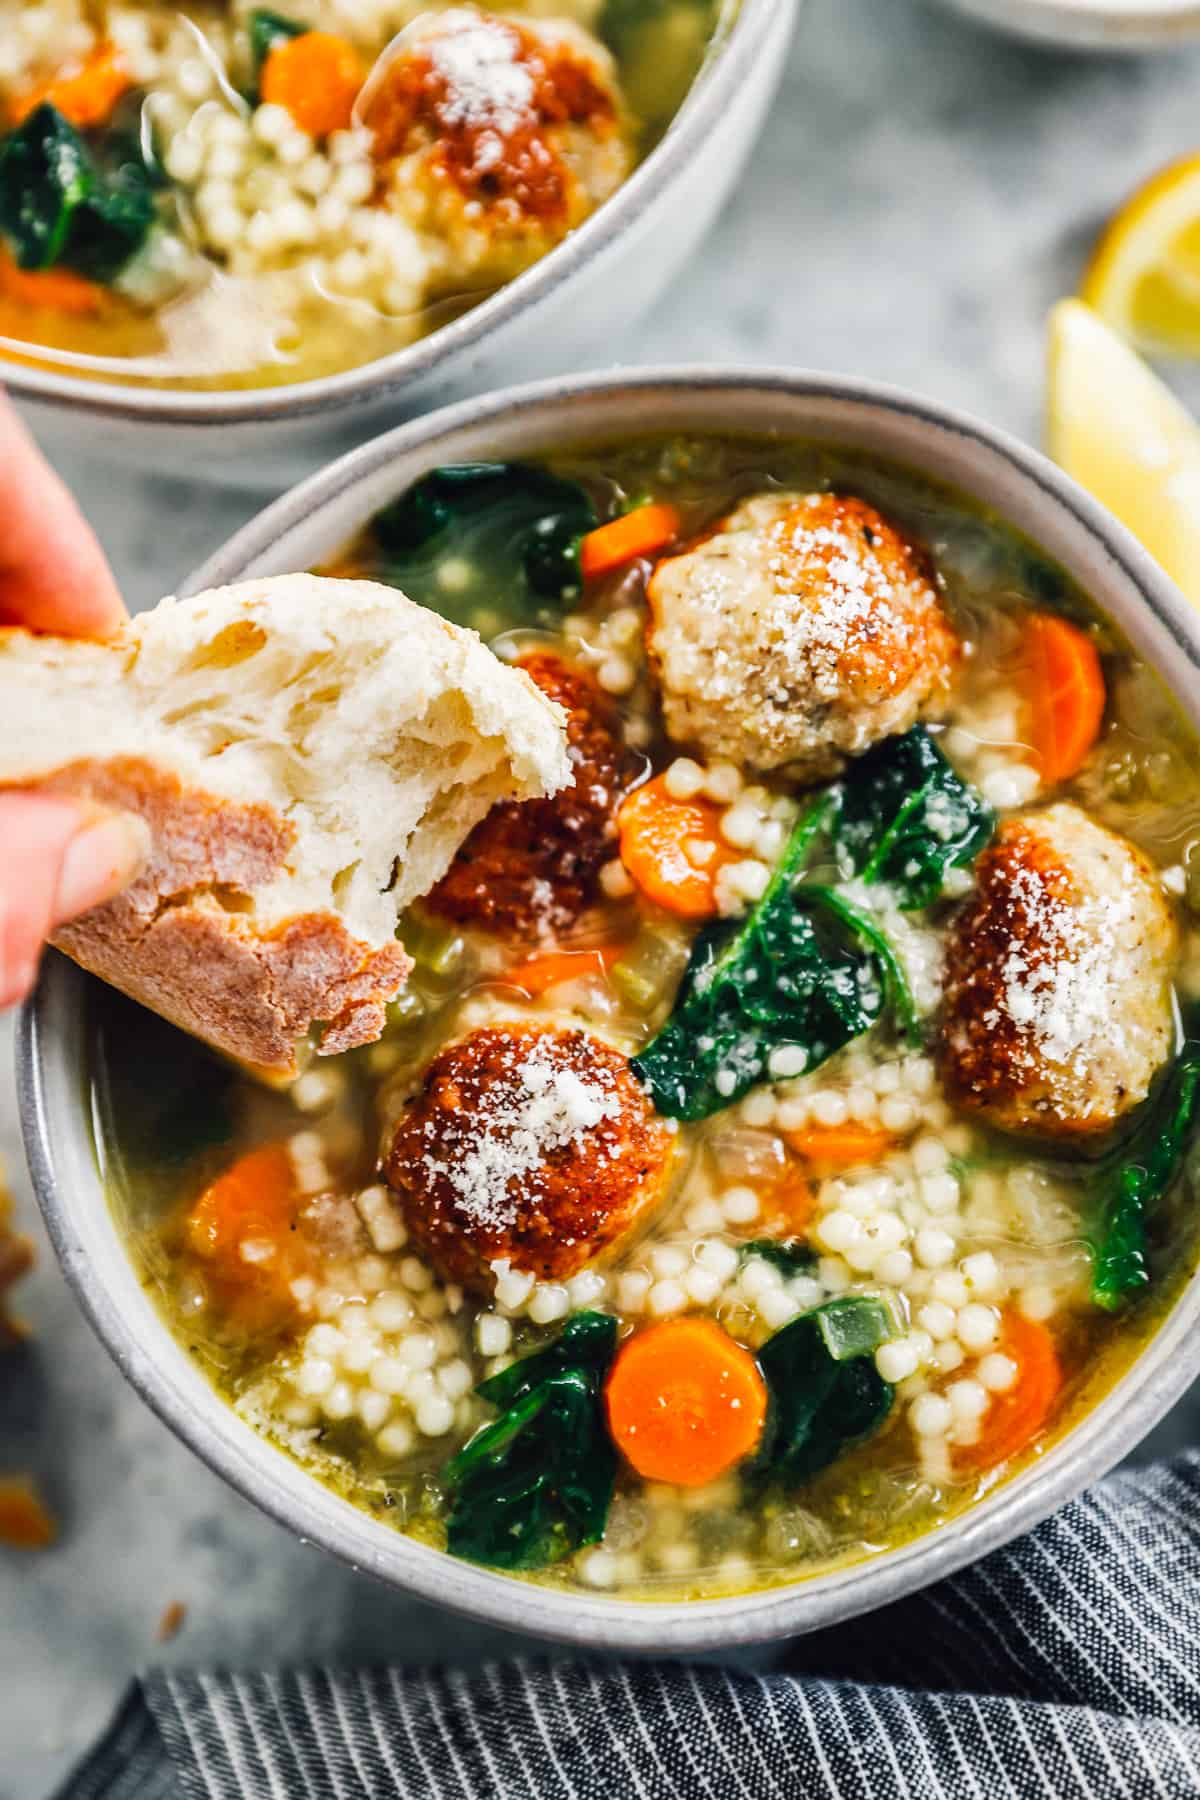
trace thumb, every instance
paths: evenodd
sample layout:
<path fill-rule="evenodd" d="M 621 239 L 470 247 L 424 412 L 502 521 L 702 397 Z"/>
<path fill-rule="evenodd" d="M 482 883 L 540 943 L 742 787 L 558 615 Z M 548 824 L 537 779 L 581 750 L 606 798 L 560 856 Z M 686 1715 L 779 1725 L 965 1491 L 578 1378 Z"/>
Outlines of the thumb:
<path fill-rule="evenodd" d="M 113 897 L 131 880 L 146 855 L 149 839 L 144 822 L 131 815 L 110 812 L 65 797 L 19 792 L 0 795 L 0 1009 L 18 1002 L 32 989 L 44 940 L 58 926 Z"/>

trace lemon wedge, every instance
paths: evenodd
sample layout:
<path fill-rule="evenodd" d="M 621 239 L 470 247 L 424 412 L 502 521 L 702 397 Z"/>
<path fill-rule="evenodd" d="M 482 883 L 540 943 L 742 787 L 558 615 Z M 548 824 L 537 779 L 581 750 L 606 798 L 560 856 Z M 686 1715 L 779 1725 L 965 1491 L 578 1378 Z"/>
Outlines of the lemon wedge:
<path fill-rule="evenodd" d="M 1200 156 L 1191 156 L 1167 166 L 1135 192 L 1119 210 L 1099 240 L 1084 275 L 1079 294 L 1117 331 L 1144 348 L 1200 357 Z"/>
<path fill-rule="evenodd" d="M 1090 308 L 1075 299 L 1059 302 L 1050 315 L 1048 367 L 1048 447 L 1054 459 L 1130 529 L 1191 600 L 1200 606 L 1200 427 L 1160 379 Z"/>

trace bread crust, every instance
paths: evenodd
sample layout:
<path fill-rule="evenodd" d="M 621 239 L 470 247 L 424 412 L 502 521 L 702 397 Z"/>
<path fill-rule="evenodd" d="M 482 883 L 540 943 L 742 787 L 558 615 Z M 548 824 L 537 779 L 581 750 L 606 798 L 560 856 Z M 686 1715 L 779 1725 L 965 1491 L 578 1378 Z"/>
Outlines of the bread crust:
<path fill-rule="evenodd" d="M 395 937 L 405 909 L 440 879 L 462 840 L 495 804 L 553 794 L 570 775 L 561 710 L 522 672 L 500 664 L 478 637 L 379 584 L 295 574 L 257 579 L 159 606 L 130 620 L 115 638 L 98 644 L 0 628 L 0 787 L 74 794 L 142 818 L 153 847 L 149 862 L 128 893 L 58 931 L 56 944 L 83 965 L 219 1049 L 280 1079 L 297 1073 L 297 1044 L 311 1034 L 326 1055 L 376 1039 L 412 962 Z"/>
<path fill-rule="evenodd" d="M 317 1053 L 332 1054 L 375 1040 L 383 1029 L 386 1004 L 398 994 L 413 964 L 399 942 L 375 948 L 352 935 L 334 912 L 306 912 L 263 929 L 255 919 L 253 894 L 284 866 L 296 832 L 276 810 L 207 793 L 143 758 L 75 761 L 37 785 L 43 791 L 68 794 L 141 815 L 149 827 L 153 849 L 139 876 L 122 894 L 56 931 L 52 942 L 80 965 L 237 1060 L 284 1079 L 298 1073 L 297 1047 L 314 1027 L 324 1026 Z"/>

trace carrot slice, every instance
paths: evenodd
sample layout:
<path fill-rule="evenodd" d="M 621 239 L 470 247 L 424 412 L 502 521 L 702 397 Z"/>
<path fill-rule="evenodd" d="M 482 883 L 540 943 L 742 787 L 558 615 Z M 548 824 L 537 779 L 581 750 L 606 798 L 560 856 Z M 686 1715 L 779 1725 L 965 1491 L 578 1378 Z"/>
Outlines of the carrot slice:
<path fill-rule="evenodd" d="M 43 308 L 78 316 L 96 314 L 103 306 L 107 296 L 104 288 L 69 270 L 56 268 L 34 271 L 21 270 L 9 255 L 0 246 L 0 296 L 32 309 Z"/>
<path fill-rule="evenodd" d="M 317 139 L 351 126 L 354 105 L 366 77 L 366 70 L 355 46 L 335 33 L 313 31 L 277 43 L 267 56 L 261 72 L 260 93 L 262 102 L 282 106 L 304 132 Z"/>
<path fill-rule="evenodd" d="M 844 1125 L 827 1127 L 814 1126 L 784 1134 L 791 1148 L 808 1161 L 830 1169 L 842 1169 L 877 1161 L 890 1152 L 901 1140 L 897 1134 L 884 1128 L 849 1123 Z"/>
<path fill-rule="evenodd" d="M 715 804 L 703 799 L 679 800 L 670 795 L 660 775 L 633 792 L 624 802 L 617 817 L 621 858 L 631 878 L 646 896 L 669 911 L 686 918 L 708 918 L 717 911 L 715 883 L 719 869 L 738 858 L 738 854 L 723 843 L 720 833 L 721 811 Z M 694 847 L 711 844 L 713 853 L 704 860 L 695 860 Z"/>
<path fill-rule="evenodd" d="M 968 1466 L 983 1473 L 1021 1453 L 1044 1428 L 1062 1385 L 1062 1369 L 1053 1339 L 1045 1325 L 1030 1320 L 1014 1310 L 1006 1313 L 998 1349 L 1016 1364 L 1018 1373 L 1011 1389 L 995 1396 L 984 1416 L 980 1436 L 974 1444 L 961 1447 L 957 1457 Z"/>
<path fill-rule="evenodd" d="M 585 580 L 594 580 L 641 557 L 648 556 L 664 548 L 678 537 L 682 520 L 675 507 L 662 503 L 650 503 L 642 506 L 587 533 L 580 542 L 580 569 Z"/>
<path fill-rule="evenodd" d="M 27 91 L 12 103 L 11 110 L 14 124 L 19 124 L 40 105 L 49 103 L 71 124 L 83 129 L 102 125 L 110 118 L 119 100 L 132 87 L 132 79 L 125 67 L 119 52 L 111 43 L 101 43 L 94 48 L 75 72 L 50 79 Z"/>
<path fill-rule="evenodd" d="M 506 972 L 502 979 L 505 984 L 521 988 L 531 997 L 538 997 L 559 984 L 588 975 L 604 975 L 623 954 L 624 945 L 605 945 L 587 949 L 555 951 L 534 957 Z"/>
<path fill-rule="evenodd" d="M 712 1319 L 696 1316 L 667 1321 L 636 1333 L 620 1350 L 606 1382 L 606 1406 L 612 1437 L 636 1471 L 645 1478 L 685 1486 L 705 1485 L 751 1453 L 760 1439 L 766 1413 L 767 1391 L 755 1359 Z"/>
<path fill-rule="evenodd" d="M 292 1161 L 283 1143 L 263 1145 L 242 1156 L 203 1192 L 186 1217 L 184 1235 L 189 1249 L 204 1263 L 206 1275 L 217 1290 L 225 1307 L 248 1326 L 279 1324 L 295 1309 L 290 1285 L 304 1270 L 308 1259 L 295 1231 L 299 1197 Z"/>
<path fill-rule="evenodd" d="M 42 1502 L 31 1480 L 24 1476 L 0 1478 L 0 1546 L 27 1551 L 46 1549 L 57 1536 L 55 1523 Z"/>
<path fill-rule="evenodd" d="M 1028 731 L 1043 781 L 1050 786 L 1066 780 L 1080 768 L 1098 738 L 1106 703 L 1106 689 L 1099 655 L 1093 641 L 1079 629 L 1053 614 L 1032 614 L 1025 624 L 1024 645 L 1028 686 Z"/>
<path fill-rule="evenodd" d="M 811 1184 L 796 1169 L 790 1169 L 762 1195 L 762 1219 L 754 1224 L 755 1235 L 777 1235 L 793 1237 L 802 1235 L 810 1224 L 815 1204 L 815 1195 Z"/>

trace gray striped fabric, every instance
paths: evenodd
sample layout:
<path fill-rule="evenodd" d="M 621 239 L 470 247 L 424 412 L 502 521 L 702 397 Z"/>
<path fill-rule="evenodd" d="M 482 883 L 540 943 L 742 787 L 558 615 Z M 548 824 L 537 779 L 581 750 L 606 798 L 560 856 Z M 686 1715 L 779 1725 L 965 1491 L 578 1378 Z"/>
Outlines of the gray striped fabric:
<path fill-rule="evenodd" d="M 527 1661 L 471 1671 L 410 1670 L 154 1673 L 132 1688 L 105 1740 L 61 1791 L 59 1800 L 392 1800 L 526 1800 L 752 1800 L 817 1796 L 848 1800 L 1013 1800 L 1036 1796 L 1191 1797 L 1200 1793 L 1200 1463 L 1200 1454 L 1109 1481 L 1019 1542 L 950 1581 L 887 1610 L 790 1646 L 779 1673 L 756 1675 L 678 1664 Z"/>

